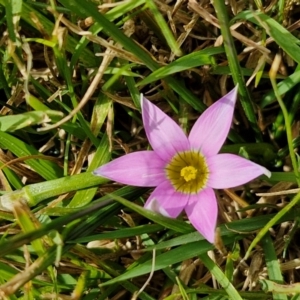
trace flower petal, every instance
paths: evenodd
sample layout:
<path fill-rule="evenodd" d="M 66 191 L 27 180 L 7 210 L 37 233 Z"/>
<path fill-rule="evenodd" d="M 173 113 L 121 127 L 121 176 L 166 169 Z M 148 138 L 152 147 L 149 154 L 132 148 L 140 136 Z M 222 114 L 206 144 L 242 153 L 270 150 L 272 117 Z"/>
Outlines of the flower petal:
<path fill-rule="evenodd" d="M 125 184 L 136 186 L 140 186 L 151 187 L 156 186 L 166 179 L 165 171 L 164 170 L 165 162 L 153 151 L 138 151 L 140 152 L 131 153 L 118 158 L 102 166 L 94 171 L 94 174 Z"/>
<path fill-rule="evenodd" d="M 235 88 L 212 105 L 205 111 L 202 114 L 198 119 L 191 130 L 189 137 L 190 144 L 192 148 L 196 150 L 200 150 L 205 156 L 209 156 L 217 154 L 225 141 L 231 126 L 233 116 L 234 108 L 237 96 L 237 86 Z"/>
<path fill-rule="evenodd" d="M 175 218 L 180 214 L 185 207 L 189 199 L 189 195 L 181 193 L 176 191 L 168 180 L 166 180 L 159 185 L 152 193 L 146 202 L 144 207 L 148 209 L 159 213 L 163 215 L 168 217 Z"/>
<path fill-rule="evenodd" d="M 212 188 L 218 189 L 235 187 L 244 184 L 261 175 L 264 174 L 269 177 L 271 176 L 271 172 L 265 168 L 257 164 L 236 155 L 230 154 L 220 154 L 207 158 L 207 163 L 210 173 L 207 185 Z"/>
<path fill-rule="evenodd" d="M 188 203 L 185 210 L 189 219 L 191 223 L 210 243 L 214 243 L 215 237 L 215 231 L 217 219 L 218 211 L 218 207 L 216 197 L 214 191 L 210 188 L 206 188 L 199 193 L 195 195 L 191 195 Z"/>
<path fill-rule="evenodd" d="M 184 151 L 189 149 L 189 143 L 187 137 L 183 131 L 175 122 L 156 106 L 151 103 L 151 102 L 141 95 L 141 101 L 143 121 L 145 130 L 149 141 L 153 149 L 163 160 L 168 161 L 178 152 Z"/>

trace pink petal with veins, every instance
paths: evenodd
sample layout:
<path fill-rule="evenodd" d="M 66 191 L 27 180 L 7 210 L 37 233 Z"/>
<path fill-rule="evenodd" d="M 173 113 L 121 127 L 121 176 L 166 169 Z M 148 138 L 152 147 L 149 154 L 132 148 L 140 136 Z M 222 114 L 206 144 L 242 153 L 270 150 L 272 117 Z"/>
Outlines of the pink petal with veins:
<path fill-rule="evenodd" d="M 236 155 L 230 154 L 219 154 L 214 156 L 207 158 L 206 162 L 210 171 L 209 177 L 207 185 L 212 188 L 218 189 L 229 188 L 235 187 L 246 183 L 250 181 L 259 176 L 264 174 L 269 177 L 271 176 L 271 172 L 265 168 L 257 164 Z"/>
<path fill-rule="evenodd" d="M 218 211 L 218 207 L 216 197 L 214 191 L 210 188 L 206 188 L 199 193 L 195 195 L 191 195 L 188 203 L 185 210 L 189 219 L 191 223 L 203 236 L 206 239 L 211 243 L 214 243 L 215 237 L 215 231 L 217 219 Z"/>
<path fill-rule="evenodd" d="M 141 95 L 141 101 L 143 121 L 144 127 L 149 141 L 153 149 L 161 158 L 167 162 L 178 152 L 184 151 L 189 149 L 190 147 L 188 140 L 185 134 L 181 128 L 168 116 L 156 106 L 151 103 L 151 102 Z"/>
<path fill-rule="evenodd" d="M 168 180 L 163 182 L 158 186 L 156 188 L 152 193 L 148 199 L 144 207 L 153 211 L 158 212 L 168 217 L 175 218 L 182 212 L 186 205 L 188 201 L 190 195 L 181 193 L 176 191 Z"/>
<path fill-rule="evenodd" d="M 165 170 L 164 172 L 165 162 L 153 151 L 138 151 L 140 152 L 131 153 L 120 157 L 102 166 L 94 171 L 94 174 L 100 176 L 107 178 L 114 181 L 129 185 L 147 187 L 152 187 L 156 186 L 166 179 Z"/>
<path fill-rule="evenodd" d="M 232 122 L 235 103 L 236 101 L 238 88 L 236 86 L 235 88 L 212 105 L 206 110 L 202 114 L 196 122 L 191 130 L 189 136 L 189 140 L 192 148 L 196 150 L 200 150 L 206 157 L 217 154 L 224 143 L 227 137 Z"/>

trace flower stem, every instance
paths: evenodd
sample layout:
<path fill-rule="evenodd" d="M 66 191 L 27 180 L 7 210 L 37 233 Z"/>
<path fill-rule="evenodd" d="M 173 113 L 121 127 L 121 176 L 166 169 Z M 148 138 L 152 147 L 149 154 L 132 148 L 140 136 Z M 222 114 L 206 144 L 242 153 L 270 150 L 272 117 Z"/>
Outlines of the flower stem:
<path fill-rule="evenodd" d="M 248 259 L 252 250 L 258 243 L 269 230 L 272 227 L 279 222 L 280 219 L 287 213 L 291 210 L 293 206 L 294 206 L 299 202 L 300 198 L 300 193 L 297 193 L 291 201 L 290 203 L 289 203 L 276 214 L 265 226 L 261 229 L 248 248 L 244 258 L 244 260 Z"/>
<path fill-rule="evenodd" d="M 274 93 L 277 99 L 282 111 L 285 123 L 288 145 L 294 173 L 296 178 L 296 182 L 300 188 L 300 183 L 298 167 L 296 156 L 294 152 L 293 143 L 292 139 L 291 126 L 289 120 L 288 112 L 282 100 L 277 88 L 276 80 L 276 76 L 279 66 L 280 66 L 281 56 L 277 54 L 274 60 L 269 73 L 270 79 L 273 87 Z M 273 226 L 290 210 L 300 201 L 300 195 L 298 192 L 291 201 L 272 218 L 259 232 L 255 238 L 250 245 L 245 255 L 244 259 L 247 259 L 249 257 L 252 250 L 256 245 L 269 230 Z"/>
<path fill-rule="evenodd" d="M 91 172 L 87 172 L 81 174 L 70 176 L 44 182 L 28 185 L 19 190 L 11 192 L 5 194 L 0 197 L 0 209 L 11 211 L 14 201 L 25 201 L 30 207 L 36 205 L 42 201 L 49 198 L 73 191 L 76 191 L 96 186 L 104 183 L 108 181 L 108 180 L 99 176 L 94 176 Z"/>
<path fill-rule="evenodd" d="M 284 119 L 286 131 L 288 146 L 292 164 L 298 186 L 300 187 L 300 181 L 299 174 L 298 165 L 296 157 L 293 146 L 292 132 L 291 127 L 289 115 L 287 110 L 278 91 L 276 80 L 276 76 L 281 60 L 281 56 L 277 53 L 273 62 L 271 69 L 269 73 L 270 79 L 274 92 L 274 93 L 282 111 Z"/>

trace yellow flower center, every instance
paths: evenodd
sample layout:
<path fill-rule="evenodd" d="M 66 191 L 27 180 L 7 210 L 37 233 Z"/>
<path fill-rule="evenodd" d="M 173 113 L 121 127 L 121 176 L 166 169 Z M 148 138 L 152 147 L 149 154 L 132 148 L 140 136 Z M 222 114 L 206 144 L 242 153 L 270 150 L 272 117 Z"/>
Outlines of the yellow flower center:
<path fill-rule="evenodd" d="M 187 166 L 183 168 L 182 168 L 180 172 L 180 176 L 182 176 L 185 180 L 187 182 L 196 178 L 197 170 L 198 169 L 196 169 L 192 166 Z"/>
<path fill-rule="evenodd" d="M 178 191 L 187 194 L 196 194 L 205 187 L 209 176 L 209 172 L 207 164 L 205 158 L 201 153 L 193 151 L 185 151 L 176 154 L 171 160 L 169 164 L 165 168 L 167 176 L 174 188 Z"/>

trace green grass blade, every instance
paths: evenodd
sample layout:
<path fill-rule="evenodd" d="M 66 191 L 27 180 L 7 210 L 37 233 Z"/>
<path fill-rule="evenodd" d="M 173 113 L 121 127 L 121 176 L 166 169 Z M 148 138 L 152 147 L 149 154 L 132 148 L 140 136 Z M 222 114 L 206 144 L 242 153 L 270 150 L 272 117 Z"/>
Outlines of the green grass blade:
<path fill-rule="evenodd" d="M 250 254 L 252 250 L 262 238 L 269 230 L 272 226 L 273 226 L 286 214 L 299 202 L 300 198 L 300 193 L 293 197 L 293 199 L 272 218 L 259 232 L 255 238 L 254 238 L 249 247 L 246 253 L 245 258 L 249 257 Z"/>
<path fill-rule="evenodd" d="M 0 145 L 2 149 L 7 149 L 13 153 L 18 157 L 23 157 L 33 155 L 42 155 L 32 146 L 31 146 L 17 138 L 7 133 L 0 131 Z M 63 173 L 61 168 L 54 162 L 48 160 L 38 159 L 26 159 L 27 164 L 33 168 L 38 174 L 47 180 L 50 180 L 62 177 Z"/>
<path fill-rule="evenodd" d="M 296 177 L 294 173 L 295 172 L 272 172 L 271 178 L 269 180 L 273 182 L 281 182 L 279 181 L 288 182 L 292 182 L 297 183 Z"/>
<path fill-rule="evenodd" d="M 173 239 L 177 243 L 171 243 L 172 241 L 161 242 L 154 246 L 146 249 L 147 251 L 151 251 L 154 249 L 165 249 L 171 247 L 176 247 L 176 248 L 157 256 L 155 260 L 155 270 L 158 270 L 195 256 L 201 255 L 214 248 L 213 246 L 202 238 L 198 232 L 194 232 Z M 260 216 L 255 218 L 241 220 L 230 223 L 230 225 L 222 226 L 221 233 L 223 237 L 223 241 L 225 245 L 231 244 L 237 239 L 242 239 L 242 236 L 236 236 L 235 233 L 242 230 L 248 233 L 262 227 L 272 216 Z M 152 259 L 151 259 L 139 264 L 118 277 L 110 280 L 102 285 L 104 286 L 112 284 L 138 276 L 149 273 L 152 267 Z M 285 215 L 281 221 L 292 220 L 298 212 L 292 212 L 289 214 Z M 222 234 L 226 232 L 228 233 L 226 235 Z"/>
<path fill-rule="evenodd" d="M 262 239 L 262 246 L 264 251 L 266 264 L 268 273 L 268 277 L 269 279 L 278 283 L 283 283 L 283 277 L 275 250 L 274 245 L 269 233 L 267 233 Z M 275 292 L 273 292 L 273 299 L 276 300 L 286 300 L 288 299 L 286 295 L 279 294 Z"/>
<path fill-rule="evenodd" d="M 183 54 L 182 53 L 168 25 L 165 20 L 156 6 L 154 1 L 152 0 L 146 0 L 146 3 L 148 7 L 152 13 L 155 20 L 162 34 L 170 48 L 173 53 L 177 56 L 181 56 Z"/>
<path fill-rule="evenodd" d="M 224 51 L 223 47 L 215 47 L 213 48 L 207 48 L 203 50 L 194 52 L 190 54 L 186 55 L 167 65 L 156 70 L 147 77 L 138 83 L 138 86 L 145 85 L 157 80 L 159 80 L 175 73 L 183 71 L 203 65 L 210 65 L 214 63 L 213 55 L 223 53 Z"/>
<path fill-rule="evenodd" d="M 201 254 L 200 257 L 205 266 L 207 267 L 210 272 L 216 279 L 219 283 L 222 286 L 229 296 L 230 299 L 238 300 L 242 300 L 242 299 L 238 292 L 234 287 L 233 285 L 228 279 L 222 271 L 212 260 L 206 253 L 205 254 Z"/>
<path fill-rule="evenodd" d="M 14 192 L 7 193 L 0 197 L 0 201 L 3 206 L 10 210 L 11 204 L 13 202 L 21 199 L 24 201 L 26 201 L 29 206 L 33 206 L 39 203 L 44 200 L 66 193 L 96 186 L 107 182 L 108 180 L 99 176 L 96 176 L 89 172 L 76 175 L 63 177 L 58 179 L 46 181 L 41 183 L 31 184 L 24 187 L 20 190 L 12 191 Z"/>
<path fill-rule="evenodd" d="M 299 64 L 300 62 L 300 49 L 299 45 L 300 41 L 285 28 L 280 24 L 273 18 L 261 12 L 257 11 L 243 11 L 236 16 L 233 20 L 242 19 L 247 20 L 261 27 L 266 29 L 267 34 L 272 37 L 281 48 L 294 60 Z"/>
<path fill-rule="evenodd" d="M 61 3 L 66 7 L 84 17 L 92 16 L 103 28 L 103 31 L 109 36 L 122 45 L 126 49 L 132 53 L 146 65 L 149 69 L 153 71 L 159 68 L 160 66 L 157 62 L 153 60 L 151 56 L 139 46 L 131 39 L 126 36 L 123 32 L 119 30 L 115 24 L 109 22 L 107 18 L 96 10 L 94 5 L 84 0 L 79 3 L 74 0 L 60 0 Z M 185 88 L 183 84 L 171 77 L 168 77 L 164 80 L 169 84 L 171 88 L 179 94 L 182 98 L 185 101 L 191 105 L 196 109 L 200 111 L 204 111 L 205 105 L 194 96 L 189 90 Z"/>
<path fill-rule="evenodd" d="M 206 252 L 212 248 L 211 244 L 204 242 L 196 242 L 192 243 L 187 244 L 189 245 L 184 245 L 172 250 L 162 254 L 158 255 L 155 259 L 155 265 L 154 270 L 159 270 L 168 267 L 168 266 L 179 262 L 189 258 L 194 257 Z M 145 274 L 149 273 L 152 268 L 152 259 L 151 259 L 126 272 L 119 276 L 102 284 L 102 286 L 110 285 L 115 283 Z"/>
<path fill-rule="evenodd" d="M 50 21 L 42 14 L 36 10 L 31 6 L 25 2 L 22 3 L 21 19 L 22 19 L 31 26 L 37 30 L 38 28 L 32 17 L 34 15 L 43 27 L 44 31 L 50 36 L 54 28 L 54 23 Z M 97 65 L 97 61 L 95 57 L 91 51 L 87 48 L 84 48 L 80 56 L 80 60 L 87 66 L 91 67 Z M 78 42 L 75 38 L 69 35 L 66 42 L 66 48 L 71 54 L 78 43 Z M 6 0 L 0 0 L 0 4 L 4 7 L 6 6 Z"/>
<path fill-rule="evenodd" d="M 12 1 L 6 0 L 2 2 L 4 2 L 4 6 L 6 11 L 8 32 L 10 38 L 16 45 L 20 46 L 20 41 L 18 41 L 18 39 L 17 35 L 19 23 L 20 15 L 22 11 L 22 0 L 18 0 Z"/>
<path fill-rule="evenodd" d="M 11 132 L 30 126 L 38 125 L 43 123 L 50 122 L 51 122 L 53 117 L 63 117 L 62 113 L 58 111 L 46 110 L 48 111 L 39 111 L 27 112 L 22 114 L 18 114 L 0 117 L 0 131 L 7 132 Z"/>
<path fill-rule="evenodd" d="M 90 217 L 92 220 L 94 214 L 96 219 L 101 221 L 101 218 L 99 216 L 102 212 L 108 205 L 112 205 L 113 201 L 110 197 L 106 195 L 85 207 L 76 210 L 76 211 L 55 219 L 48 223 L 41 225 L 40 228 L 30 232 L 15 235 L 6 240 L 2 239 L 0 242 L 0 256 L 7 255 L 7 254 L 25 244 L 43 236 L 47 234 L 52 230 L 56 230 L 60 231 L 66 225 L 76 220 L 80 219 L 81 224 L 84 228 L 85 224 L 81 221 Z M 126 197 L 129 199 L 135 199 L 141 196 L 145 191 L 139 188 L 125 187 L 115 192 L 115 194 L 121 197 Z M 77 238 L 81 237 L 75 230 L 73 238 Z"/>
<path fill-rule="evenodd" d="M 135 1 L 131 1 L 125 2 L 124 3 L 117 6 L 108 11 L 105 15 L 108 20 L 112 21 L 125 15 L 131 11 L 137 8 L 145 3 L 145 0 L 139 0 Z M 74 67 L 81 55 L 83 55 L 82 51 L 85 49 L 90 41 L 85 37 L 82 37 L 78 43 L 72 56 L 70 66 L 72 70 Z M 94 34 L 98 34 L 103 28 L 99 23 L 95 23 L 89 28 L 89 32 L 93 33 Z"/>
<path fill-rule="evenodd" d="M 89 172 L 93 171 L 94 170 L 98 167 L 106 163 L 110 160 L 111 155 L 109 151 L 109 142 L 107 136 L 108 135 L 104 135 L 99 145 L 91 163 L 87 170 Z M 92 200 L 96 193 L 97 189 L 97 187 L 96 187 L 82 191 L 77 192 L 70 203 L 69 203 L 68 207 L 73 208 L 83 206 L 87 204 Z"/>
<path fill-rule="evenodd" d="M 95 240 L 116 239 L 124 238 L 139 235 L 141 235 L 145 233 L 150 233 L 159 231 L 165 228 L 161 225 L 156 224 L 152 224 L 150 225 L 144 225 L 138 226 L 131 228 L 126 228 L 110 232 L 84 237 L 71 241 L 71 243 L 86 243 Z"/>
<path fill-rule="evenodd" d="M 298 65 L 295 71 L 295 72 L 290 75 L 285 79 L 279 82 L 277 87 L 278 89 L 278 94 L 281 96 L 285 94 L 286 93 L 300 82 L 300 72 L 299 67 Z M 261 101 L 260 103 L 260 107 L 263 108 L 272 103 L 276 102 L 276 99 L 274 91 L 275 90 L 271 90 L 263 96 Z"/>
<path fill-rule="evenodd" d="M 127 200 L 112 193 L 111 192 L 110 197 L 115 200 L 127 207 L 138 213 L 159 224 L 175 231 L 178 232 L 184 233 L 192 231 L 192 226 L 182 221 L 176 219 L 172 219 L 168 218 L 149 210 L 135 204 Z"/>
<path fill-rule="evenodd" d="M 244 110 L 245 114 L 251 125 L 251 126 L 255 133 L 257 141 L 262 141 L 262 137 L 260 131 L 258 127 L 257 120 L 255 114 L 253 105 L 241 71 L 233 39 L 231 34 L 230 29 L 229 19 L 227 13 L 227 9 L 224 0 L 215 0 L 214 5 L 218 19 L 219 19 L 221 31 L 224 41 L 224 45 L 226 54 L 231 71 L 233 77 L 234 83 L 239 85 L 240 100 Z"/>

